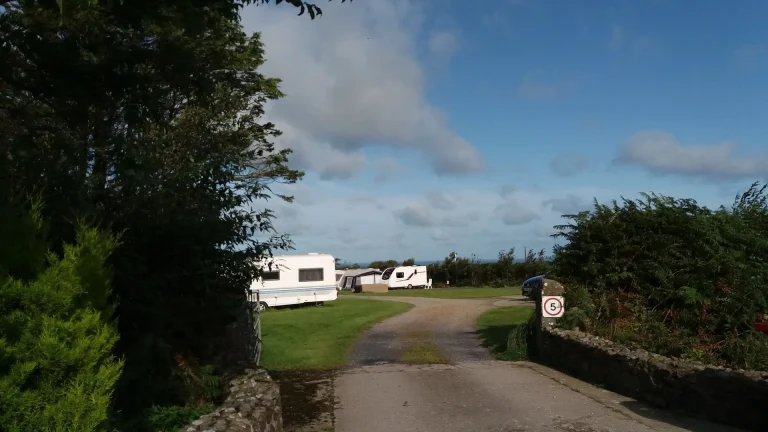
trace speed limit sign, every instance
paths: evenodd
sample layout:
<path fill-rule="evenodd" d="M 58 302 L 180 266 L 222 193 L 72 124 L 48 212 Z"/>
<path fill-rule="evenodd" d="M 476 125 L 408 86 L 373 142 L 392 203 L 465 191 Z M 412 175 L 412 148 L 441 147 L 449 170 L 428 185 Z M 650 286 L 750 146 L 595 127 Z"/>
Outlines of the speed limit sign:
<path fill-rule="evenodd" d="M 542 316 L 545 317 L 556 318 L 562 316 L 564 312 L 564 298 L 560 296 L 542 296 Z"/>

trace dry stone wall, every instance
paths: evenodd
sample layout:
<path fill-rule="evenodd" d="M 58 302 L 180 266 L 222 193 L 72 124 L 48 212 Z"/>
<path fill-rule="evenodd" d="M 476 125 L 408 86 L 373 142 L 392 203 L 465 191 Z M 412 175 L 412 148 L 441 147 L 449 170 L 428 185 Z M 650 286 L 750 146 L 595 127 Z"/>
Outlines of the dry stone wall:
<path fill-rule="evenodd" d="M 223 404 L 213 412 L 201 417 L 188 426 L 180 429 L 179 432 L 283 432 L 282 413 L 279 386 L 269 376 L 265 369 L 248 370 L 242 375 L 231 381 L 227 398 Z"/>
<path fill-rule="evenodd" d="M 721 423 L 756 431 L 768 431 L 768 373 L 728 369 L 668 358 L 642 350 L 630 350 L 605 339 L 581 332 L 556 329 L 540 329 L 542 342 L 538 356 L 540 361 L 584 380 L 603 385 L 613 391 L 656 406 L 676 411 L 680 411 Z"/>

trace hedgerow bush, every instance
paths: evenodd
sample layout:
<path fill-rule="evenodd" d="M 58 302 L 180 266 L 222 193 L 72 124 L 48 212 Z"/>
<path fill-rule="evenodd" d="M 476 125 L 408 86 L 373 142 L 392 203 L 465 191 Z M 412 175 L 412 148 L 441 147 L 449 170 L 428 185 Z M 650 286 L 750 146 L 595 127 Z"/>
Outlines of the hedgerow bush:
<path fill-rule="evenodd" d="M 460 256 L 457 252 L 452 252 L 442 261 L 427 265 L 429 277 L 433 279 L 433 285 L 437 287 L 451 286 L 458 287 L 501 287 L 518 286 L 523 280 L 548 272 L 551 263 L 545 258 L 543 249 L 536 252 L 526 249 L 521 260 L 517 260 L 515 254 L 515 248 L 499 251 L 497 261 L 489 262 L 481 260 L 473 254 L 468 257 Z M 377 261 L 371 262 L 368 267 L 382 270 L 391 267 L 414 265 L 415 261 L 412 257 L 401 262 L 395 260 Z"/>
<path fill-rule="evenodd" d="M 105 261 L 116 244 L 116 239 L 84 225 L 79 226 L 76 244 L 64 245 L 62 258 L 46 251 L 44 235 L 45 231 L 37 203 L 29 211 L 0 204 L 0 363 L 0 432 L 85 432 L 105 430 L 113 389 L 123 366 L 112 354 L 118 336 L 112 322 L 110 298 L 110 273 Z"/>
<path fill-rule="evenodd" d="M 596 204 L 593 210 L 566 216 L 570 223 L 558 227 L 558 237 L 568 240 L 566 244 L 555 246 L 554 263 L 556 275 L 570 286 L 566 295 L 566 315 L 560 325 L 581 328 L 631 346 L 667 355 L 741 368 L 768 370 L 768 337 L 753 330 L 756 315 L 768 311 L 768 196 L 766 186 L 756 184 L 737 196 L 733 205 L 712 210 L 699 205 L 693 200 L 646 193 L 641 200 L 622 199 L 609 205 Z"/>

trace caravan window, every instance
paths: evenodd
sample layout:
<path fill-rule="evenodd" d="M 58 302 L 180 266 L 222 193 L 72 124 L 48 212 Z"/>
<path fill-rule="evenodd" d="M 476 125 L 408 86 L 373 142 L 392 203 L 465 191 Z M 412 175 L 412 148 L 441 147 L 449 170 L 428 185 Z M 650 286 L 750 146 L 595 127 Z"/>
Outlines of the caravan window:
<path fill-rule="evenodd" d="M 392 277 L 392 272 L 395 271 L 394 267 L 391 267 L 383 271 L 385 272 L 381 274 L 381 280 L 388 280 L 391 275 Z"/>
<path fill-rule="evenodd" d="M 388 280 L 394 270 L 394 268 L 387 268 L 383 273 L 381 277 L 381 280 Z"/>
<path fill-rule="evenodd" d="M 278 271 L 269 271 L 267 272 L 263 272 L 262 275 L 262 280 L 265 281 L 269 281 L 280 280 L 280 272 Z"/>
<path fill-rule="evenodd" d="M 404 272 L 397 272 L 396 274 L 396 278 L 404 278 Z"/>
<path fill-rule="evenodd" d="M 299 269 L 299 282 L 309 282 L 320 281 L 324 280 L 323 268 L 313 268 L 311 269 Z"/>

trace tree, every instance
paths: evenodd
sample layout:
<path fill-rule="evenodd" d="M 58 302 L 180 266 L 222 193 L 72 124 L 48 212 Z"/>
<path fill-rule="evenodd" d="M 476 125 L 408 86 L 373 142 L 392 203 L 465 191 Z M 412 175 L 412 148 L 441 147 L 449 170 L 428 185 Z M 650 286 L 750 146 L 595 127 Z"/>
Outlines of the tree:
<path fill-rule="evenodd" d="M 117 243 L 114 238 L 80 224 L 77 230 L 77 243 L 65 246 L 62 259 L 45 253 L 45 229 L 38 202 L 26 208 L 0 202 L 0 220 L 5 228 L 14 227 L 14 232 L 5 231 L 0 247 L 0 329 L 0 431 L 101 431 L 107 418 L 112 391 L 123 366 L 111 353 L 118 337 L 111 317 L 110 291 L 110 273 L 105 261 Z"/>
<path fill-rule="evenodd" d="M 314 20 L 317 16 L 322 16 L 322 9 L 317 6 L 314 2 L 310 2 L 299 0 L 274 0 L 274 4 L 277 5 L 284 3 L 299 9 L 298 17 L 307 12 L 310 18 Z M 67 8 L 71 6 L 77 7 L 85 5 L 90 6 L 98 4 L 99 0 L 57 0 L 60 12 L 64 14 L 65 4 Z M 221 0 L 240 8 L 251 4 L 260 5 L 270 4 L 270 0 Z M 345 3 L 348 0 L 340 0 L 341 3 Z"/>
<path fill-rule="evenodd" d="M 400 265 L 398 261 L 394 260 L 388 260 L 384 261 L 375 261 L 371 262 L 368 266 L 368 268 L 372 268 L 382 270 L 392 267 L 396 267 Z"/>
<path fill-rule="evenodd" d="M 404 266 L 411 266 L 415 265 L 415 259 L 413 258 L 409 258 L 405 260 L 404 260 L 402 264 Z"/>
<path fill-rule="evenodd" d="M 285 0 L 285 3 L 293 6 L 299 9 L 299 16 L 303 15 L 305 11 L 308 13 L 312 20 L 317 16 L 322 16 L 322 10 L 313 3 L 315 2 L 308 2 L 300 0 Z M 268 4 L 271 0 L 252 0 L 258 2 L 258 4 Z M 273 0 L 276 5 L 283 3 L 283 0 Z M 343 3 L 347 0 L 341 0 L 341 3 Z M 351 2 L 353 0 L 348 0 Z"/>
<path fill-rule="evenodd" d="M 265 59 L 259 35 L 245 35 L 239 23 L 239 1 L 159 0 L 63 2 L 23 0 L 1 3 L 7 10 L 0 18 L 0 155 L 0 196 L 39 192 L 45 205 L 43 213 L 53 251 L 60 255 L 78 238 L 71 221 L 86 217 L 98 227 L 120 235 L 121 242 L 112 255 L 120 339 L 116 352 L 127 359 L 116 394 L 116 407 L 125 417 L 136 418 L 152 405 L 182 405 L 197 398 L 199 370 L 209 364 L 223 364 L 219 355 L 227 326 L 242 310 L 244 293 L 259 270 L 252 264 L 276 249 L 291 248 L 290 240 L 272 230 L 272 213 L 260 203 L 272 197 L 291 201 L 291 197 L 273 194 L 270 186 L 277 182 L 296 182 L 304 174 L 286 167 L 290 150 L 276 150 L 271 140 L 280 133 L 273 124 L 261 121 L 266 101 L 281 97 L 277 81 L 257 72 Z"/>

